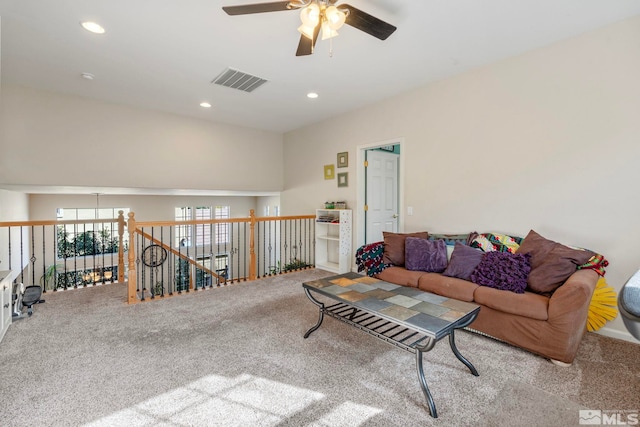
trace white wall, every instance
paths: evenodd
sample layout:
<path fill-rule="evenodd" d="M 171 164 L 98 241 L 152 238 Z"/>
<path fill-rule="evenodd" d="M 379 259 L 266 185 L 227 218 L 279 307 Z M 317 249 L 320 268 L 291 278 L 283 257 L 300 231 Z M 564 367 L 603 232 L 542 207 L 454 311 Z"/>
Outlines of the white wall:
<path fill-rule="evenodd" d="M 640 16 L 544 48 L 429 85 L 420 89 L 285 135 L 285 190 L 281 196 L 283 211 L 310 212 L 328 199 L 346 199 L 352 207 L 357 199 L 355 165 L 349 162 L 350 182 L 348 189 L 336 188 L 336 181 L 323 181 L 322 165 L 335 162 L 336 152 L 349 151 L 350 160 L 355 158 L 357 146 L 404 137 L 404 213 L 409 205 L 413 207 L 414 216 L 403 216 L 406 232 L 424 229 L 438 232 L 499 231 L 524 236 L 531 229 L 562 243 L 590 248 L 605 255 L 610 262 L 607 274 L 608 283 L 618 290 L 640 265 L 637 246 L 640 236 L 637 220 L 640 212 L 639 182 L 640 136 Z M 609 323 L 605 333 L 624 338 L 630 337 L 620 320 Z"/>
<path fill-rule="evenodd" d="M 249 217 L 250 209 L 256 209 L 256 197 L 250 196 L 217 197 L 199 196 L 182 196 L 110 195 L 100 195 L 99 200 L 99 208 L 130 208 L 135 214 L 136 221 L 175 221 L 175 207 L 198 206 L 230 206 L 232 217 Z M 96 208 L 96 195 L 29 195 L 29 219 L 34 221 L 41 220 L 56 220 L 56 208 Z"/>
<path fill-rule="evenodd" d="M 29 219 L 29 200 L 27 195 L 21 193 L 3 190 L 0 189 L 0 222 L 11 221 L 25 221 Z M 17 266 L 28 264 L 28 254 L 24 255 L 24 259 L 20 263 L 20 251 L 15 249 L 20 247 L 20 232 L 13 227 L 11 235 L 11 247 L 13 248 L 11 256 L 11 261 L 9 261 L 9 230 L 5 227 L 0 227 L 0 270 L 12 270 L 12 278 L 16 277 L 20 270 Z M 27 242 L 26 229 L 23 238 Z"/>
<path fill-rule="evenodd" d="M 58 94 L 23 87 L 3 85 L 0 124 L 0 184 L 59 185 L 223 190 L 280 191 L 282 187 L 282 134 L 263 131 L 200 120 L 164 113 L 99 102 L 74 96 Z"/>

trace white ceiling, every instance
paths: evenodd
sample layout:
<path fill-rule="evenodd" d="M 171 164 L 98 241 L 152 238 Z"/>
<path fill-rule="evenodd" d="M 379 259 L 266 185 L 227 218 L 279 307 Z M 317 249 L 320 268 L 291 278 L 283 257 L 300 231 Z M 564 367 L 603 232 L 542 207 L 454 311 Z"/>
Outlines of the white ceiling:
<path fill-rule="evenodd" d="M 333 57 L 329 56 L 330 42 L 318 40 L 313 56 L 295 57 L 299 36 L 299 11 L 288 11 L 229 17 L 221 6 L 261 2 L 253 0 L 0 0 L 2 84 L 15 84 L 226 123 L 280 132 L 286 132 L 453 75 L 570 37 L 627 18 L 640 14 L 640 0 L 342 0 L 338 4 L 350 4 L 399 28 L 384 42 L 346 25 L 333 42 Z M 25 193 L 223 195 L 232 193 L 170 189 L 2 186 L 6 189 Z M 250 94 L 212 85 L 211 81 L 228 66 L 270 80 Z M 90 34 L 79 25 L 86 20 L 97 21 L 107 30 L 103 35 Z M 308 91 L 316 91 L 321 96 L 313 101 L 305 97 Z M 95 74 L 94 81 L 84 80 L 80 73 Z M 207 110 L 198 106 L 203 100 L 215 106 Z M 237 195 L 267 195 L 271 193 L 233 193 Z"/>
<path fill-rule="evenodd" d="M 227 123 L 282 132 L 301 127 L 458 73 L 564 39 L 616 21 L 640 14 L 639 0 L 345 0 L 350 4 L 398 27 L 397 31 L 384 42 L 346 25 L 333 42 L 333 57 L 329 56 L 329 42 L 319 40 L 314 55 L 296 58 L 298 11 L 288 11 L 230 17 L 222 11 L 221 6 L 260 2 L 252 0 L 0 0 L 2 84 L 16 84 Z M 250 94 L 210 84 L 210 81 L 228 66 L 268 79 L 268 83 Z M 91 19 L 105 27 L 106 33 L 98 36 L 85 31 L 78 23 Z M 317 100 L 307 99 L 305 94 L 312 90 L 321 94 Z M 208 101 L 215 106 L 207 111 L 199 107 L 200 101 Z M 83 72 L 95 74 L 93 82 L 80 78 Z"/>

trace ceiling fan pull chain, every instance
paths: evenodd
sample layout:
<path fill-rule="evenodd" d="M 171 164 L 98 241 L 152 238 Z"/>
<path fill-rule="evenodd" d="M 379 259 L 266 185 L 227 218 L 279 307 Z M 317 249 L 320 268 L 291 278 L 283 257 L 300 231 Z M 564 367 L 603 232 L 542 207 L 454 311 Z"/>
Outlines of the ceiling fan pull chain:
<path fill-rule="evenodd" d="M 332 44 L 333 38 L 332 36 L 329 40 L 330 44 L 329 57 L 332 58 L 333 56 L 333 49 Z"/>

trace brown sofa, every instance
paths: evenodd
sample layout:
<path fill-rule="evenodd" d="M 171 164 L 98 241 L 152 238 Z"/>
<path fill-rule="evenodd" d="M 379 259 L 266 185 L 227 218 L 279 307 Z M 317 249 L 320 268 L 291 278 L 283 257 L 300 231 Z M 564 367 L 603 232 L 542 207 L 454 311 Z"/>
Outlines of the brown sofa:
<path fill-rule="evenodd" d="M 600 274 L 594 269 L 587 268 L 575 270 L 557 289 L 548 295 L 533 292 L 528 288 L 523 294 L 479 285 L 470 281 L 444 275 L 440 273 L 408 270 L 403 266 L 389 266 L 371 275 L 385 281 L 404 286 L 414 287 L 443 296 L 476 303 L 482 307 L 477 318 L 468 328 L 482 333 L 550 359 L 559 365 L 572 363 L 586 329 L 586 324 L 589 305 Z"/>

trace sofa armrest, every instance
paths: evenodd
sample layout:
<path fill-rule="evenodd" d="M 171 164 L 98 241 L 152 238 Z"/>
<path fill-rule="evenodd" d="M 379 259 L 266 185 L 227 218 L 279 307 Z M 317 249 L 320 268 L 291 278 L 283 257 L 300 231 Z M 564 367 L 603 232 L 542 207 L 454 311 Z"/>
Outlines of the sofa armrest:
<path fill-rule="evenodd" d="M 554 292 L 549 301 L 549 320 L 561 318 L 569 314 L 581 313 L 580 317 L 584 317 L 586 326 L 586 316 L 599 276 L 594 270 L 578 270 L 569 277 L 562 286 L 561 286 Z"/>

